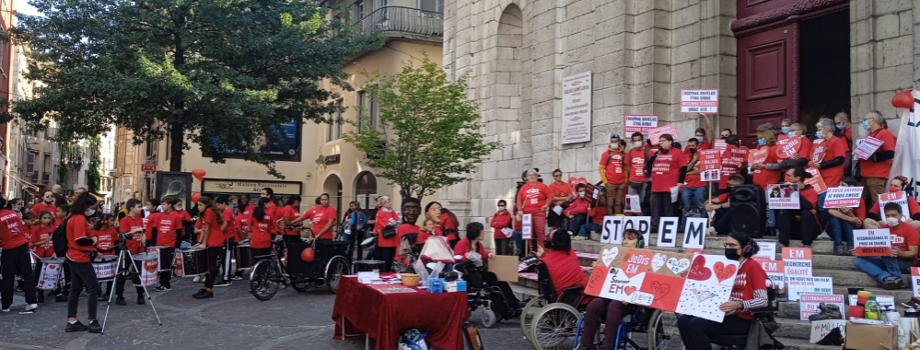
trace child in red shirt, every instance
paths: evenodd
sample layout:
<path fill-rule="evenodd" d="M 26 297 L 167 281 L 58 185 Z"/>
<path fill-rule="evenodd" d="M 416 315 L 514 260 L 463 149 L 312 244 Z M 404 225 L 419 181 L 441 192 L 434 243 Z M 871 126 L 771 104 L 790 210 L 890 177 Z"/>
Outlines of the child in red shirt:
<path fill-rule="evenodd" d="M 47 211 L 41 211 L 40 224 L 32 227 L 32 250 L 41 258 L 50 258 L 54 256 L 54 252 L 51 239 L 51 235 L 55 228 L 54 224 L 54 215 Z"/>
<path fill-rule="evenodd" d="M 90 237 L 94 237 L 97 239 L 96 248 L 102 256 L 113 258 L 116 254 L 116 250 L 117 242 L 120 238 L 119 234 L 113 226 L 114 218 L 112 214 L 104 214 L 101 219 L 93 219 L 93 227 L 90 231 Z M 99 297 L 99 301 L 105 301 L 109 299 L 109 296 L 112 291 L 113 282 L 109 281 L 104 284 L 103 289 Z"/>
<path fill-rule="evenodd" d="M 23 221 L 24 225 L 23 234 L 28 241 L 32 242 L 32 228 L 38 226 L 39 220 L 36 214 L 30 211 L 23 214 Z"/>

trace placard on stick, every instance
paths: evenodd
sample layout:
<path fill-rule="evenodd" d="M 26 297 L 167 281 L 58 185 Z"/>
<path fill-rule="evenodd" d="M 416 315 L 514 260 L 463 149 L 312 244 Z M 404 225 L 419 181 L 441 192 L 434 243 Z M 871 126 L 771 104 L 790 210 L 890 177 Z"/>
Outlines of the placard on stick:
<path fill-rule="evenodd" d="M 624 138 L 630 138 L 633 133 L 638 132 L 642 133 L 648 139 L 650 130 L 658 127 L 658 116 L 654 115 L 648 115 L 626 114 L 625 119 Z"/>
<path fill-rule="evenodd" d="M 873 229 L 853 230 L 854 242 L 854 255 L 866 257 L 871 256 L 891 256 L 890 230 L 886 229 Z"/>
<path fill-rule="evenodd" d="M 698 90 L 681 90 L 681 113 L 718 113 L 719 99 L 718 89 L 700 89 Z"/>
<path fill-rule="evenodd" d="M 526 240 L 532 239 L 532 228 L 533 230 L 532 221 L 532 214 L 524 214 L 522 217 L 522 238 Z"/>
<path fill-rule="evenodd" d="M 721 181 L 721 156 L 722 150 L 714 149 L 709 150 L 703 150 L 699 151 L 700 159 L 700 179 L 703 181 Z"/>

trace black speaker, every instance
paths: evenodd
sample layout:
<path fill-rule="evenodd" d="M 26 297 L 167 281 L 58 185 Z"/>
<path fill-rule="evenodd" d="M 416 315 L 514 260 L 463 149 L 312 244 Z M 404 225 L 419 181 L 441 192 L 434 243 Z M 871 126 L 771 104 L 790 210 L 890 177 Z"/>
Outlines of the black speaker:
<path fill-rule="evenodd" d="M 729 199 L 730 203 L 730 210 L 729 215 L 730 227 L 732 231 L 743 232 L 754 238 L 758 238 L 763 237 L 766 232 L 766 207 L 765 193 L 762 187 L 755 185 L 742 185 L 732 187 Z"/>

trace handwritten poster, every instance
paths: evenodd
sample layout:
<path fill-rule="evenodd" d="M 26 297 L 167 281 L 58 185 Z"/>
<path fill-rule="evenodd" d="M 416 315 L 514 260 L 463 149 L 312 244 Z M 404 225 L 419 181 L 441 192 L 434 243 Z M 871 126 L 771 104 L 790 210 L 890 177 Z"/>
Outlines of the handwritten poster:
<path fill-rule="evenodd" d="M 828 189 L 826 196 L 825 194 L 824 208 L 828 209 L 832 208 L 851 207 L 858 207 L 863 191 L 863 187 L 854 187 L 836 187 Z"/>
<path fill-rule="evenodd" d="M 758 260 L 767 275 L 767 287 L 773 287 L 780 293 L 784 293 L 786 289 L 785 278 L 785 267 L 782 261 L 770 260 Z"/>
<path fill-rule="evenodd" d="M 897 203 L 901 206 L 902 212 L 902 221 L 906 221 L 910 212 L 906 195 L 902 190 L 898 192 L 890 193 L 882 193 L 878 195 L 879 201 L 878 199 L 879 212 L 883 218 L 884 216 L 884 207 L 886 203 L 893 202 Z"/>
<path fill-rule="evenodd" d="M 522 217 L 522 239 L 532 239 L 533 226 L 532 225 L 532 214 L 524 214 Z"/>
<path fill-rule="evenodd" d="M 625 117 L 625 127 L 624 138 L 629 139 L 633 133 L 638 132 L 642 133 L 646 139 L 649 137 L 649 132 L 650 130 L 658 127 L 658 116 L 654 115 L 635 115 L 627 114 Z"/>
<path fill-rule="evenodd" d="M 787 277 L 788 293 L 788 299 L 794 301 L 799 300 L 802 295 L 829 295 L 833 294 L 833 281 L 832 277 Z"/>
<path fill-rule="evenodd" d="M 562 144 L 568 144 L 586 142 L 591 141 L 592 95 L 592 73 L 590 71 L 563 78 L 562 114 Z"/>
<path fill-rule="evenodd" d="M 37 289 L 42 290 L 53 290 L 57 288 L 61 282 L 63 263 L 63 259 L 42 259 L 42 267 L 38 279 Z"/>
<path fill-rule="evenodd" d="M 789 158 L 798 153 L 802 145 L 802 141 L 797 137 L 792 138 L 788 138 L 784 144 L 776 148 L 776 154 L 778 158 L 785 159 Z"/>
<path fill-rule="evenodd" d="M 844 305 L 844 295 L 801 295 L 799 303 L 800 309 L 800 320 L 808 320 L 809 316 L 820 313 L 819 304 L 821 303 L 837 305 L 841 311 L 841 317 L 846 309 Z"/>
<path fill-rule="evenodd" d="M 630 249 L 606 244 L 602 249 L 585 291 L 589 295 L 615 300 L 619 300 L 663 310 L 681 313 L 721 322 L 725 314 L 718 309 L 719 305 L 728 300 L 738 268 L 738 262 L 716 255 L 703 255 L 641 249 Z"/>
<path fill-rule="evenodd" d="M 768 185 L 767 189 L 769 209 L 800 209 L 799 193 L 798 184 L 774 184 Z"/>
<path fill-rule="evenodd" d="M 891 256 L 890 230 L 886 229 L 871 229 L 853 230 L 854 244 L 854 255 L 866 257 L 869 256 Z"/>
<path fill-rule="evenodd" d="M 700 159 L 700 179 L 703 181 L 720 181 L 721 177 L 721 155 L 722 151 L 717 149 L 712 149 L 710 150 L 703 150 L 699 151 Z"/>
<path fill-rule="evenodd" d="M 649 130 L 649 139 L 653 145 L 659 145 L 660 136 L 664 134 L 668 134 L 672 136 L 675 140 L 679 140 L 676 129 L 673 124 L 669 124 L 665 126 L 652 129 Z"/>
<path fill-rule="evenodd" d="M 158 284 L 159 258 L 156 258 L 142 261 L 141 278 L 140 276 L 141 282 L 144 286 L 150 286 Z"/>
<path fill-rule="evenodd" d="M 820 341 L 835 329 L 839 329 L 842 335 L 845 335 L 846 320 L 820 320 L 811 322 L 810 343 L 816 343 Z"/>
<path fill-rule="evenodd" d="M 871 136 L 868 136 L 863 142 L 859 143 L 856 150 L 854 150 L 853 154 L 857 159 L 864 160 L 868 159 L 871 155 L 875 153 L 878 148 L 883 144 L 883 141 L 878 139 Z"/>
<path fill-rule="evenodd" d="M 681 90 L 681 113 L 718 113 L 718 89 L 706 89 L 704 90 Z"/>

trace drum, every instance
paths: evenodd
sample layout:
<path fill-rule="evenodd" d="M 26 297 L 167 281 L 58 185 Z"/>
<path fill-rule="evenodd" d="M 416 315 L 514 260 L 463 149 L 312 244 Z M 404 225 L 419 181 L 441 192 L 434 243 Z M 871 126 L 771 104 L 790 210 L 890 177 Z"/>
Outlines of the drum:
<path fill-rule="evenodd" d="M 97 279 L 101 282 L 110 281 L 114 279 L 116 272 L 117 258 L 112 256 L 102 256 L 92 263 L 97 276 Z"/>
<path fill-rule="evenodd" d="M 64 258 L 45 258 L 41 260 L 41 269 L 37 277 L 37 289 L 42 290 L 54 290 L 61 284 L 62 272 L 64 264 Z"/>
<path fill-rule="evenodd" d="M 159 271 L 171 271 L 175 260 L 175 247 L 160 246 L 156 246 L 148 248 L 148 252 L 155 251 L 159 258 Z"/>
<path fill-rule="evenodd" d="M 375 246 L 377 238 L 377 236 L 372 236 L 367 238 L 361 242 L 361 247 L 366 248 L 370 248 Z"/>
<path fill-rule="evenodd" d="M 236 257 L 237 269 L 247 269 L 253 267 L 253 259 L 251 251 L 249 244 L 239 244 L 236 248 Z"/>
<path fill-rule="evenodd" d="M 136 267 L 140 267 L 140 276 L 141 284 L 145 286 L 151 286 L 157 284 L 158 280 L 157 275 L 159 262 L 157 253 L 148 252 L 144 253 L 135 254 L 132 258 Z"/>
<path fill-rule="evenodd" d="M 199 248 L 191 248 L 193 249 L 180 250 L 182 262 L 182 277 L 191 277 L 200 275 L 208 272 L 208 267 L 207 250 Z"/>
<path fill-rule="evenodd" d="M 378 260 L 359 260 L 353 262 L 354 268 L 354 273 L 361 272 L 370 272 L 375 270 L 379 271 L 383 270 L 384 266 L 384 261 Z"/>

